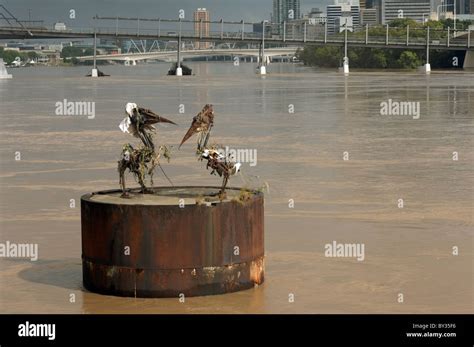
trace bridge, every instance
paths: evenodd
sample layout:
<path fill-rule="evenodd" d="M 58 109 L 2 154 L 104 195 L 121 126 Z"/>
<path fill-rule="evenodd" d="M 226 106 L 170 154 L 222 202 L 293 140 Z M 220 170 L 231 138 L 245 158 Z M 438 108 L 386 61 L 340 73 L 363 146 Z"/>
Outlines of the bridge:
<path fill-rule="evenodd" d="M 266 21 L 258 23 L 239 21 L 199 21 L 180 19 L 155 19 L 120 17 L 103 17 L 95 16 L 95 28 L 70 28 L 66 30 L 55 30 L 43 27 L 0 26 L 0 39 L 38 39 L 93 38 L 95 48 L 97 38 L 171 41 L 178 42 L 178 50 L 173 53 L 177 55 L 178 69 L 183 55 L 206 55 L 205 51 L 197 52 L 182 51 L 182 42 L 242 43 L 255 44 L 260 47 L 259 52 L 260 71 L 264 73 L 270 50 L 265 46 L 291 46 L 292 51 L 305 45 L 327 45 L 345 47 L 345 55 L 344 64 L 348 73 L 347 51 L 349 47 L 364 47 L 390 49 L 426 50 L 427 59 L 425 67 L 429 73 L 429 50 L 462 50 L 467 52 L 466 62 L 474 59 L 474 43 L 470 30 L 462 31 L 449 29 L 445 30 L 435 30 L 428 28 L 392 28 L 388 25 L 384 27 L 371 28 L 367 26 L 354 31 L 346 30 L 342 33 L 333 33 L 327 24 L 313 24 L 296 22 L 270 23 Z M 136 60 L 158 58 L 172 53 L 156 52 L 139 54 L 135 57 L 127 56 L 96 56 L 91 59 L 125 60 L 130 59 Z M 256 24 L 261 26 L 261 32 L 252 32 Z M 214 56 L 216 50 L 206 52 Z M 240 55 L 237 50 L 231 54 Z"/>
<path fill-rule="evenodd" d="M 345 42 L 344 34 L 336 34 L 328 32 L 327 24 L 319 30 L 309 30 L 311 26 L 307 25 L 300 31 L 289 30 L 293 25 L 282 23 L 288 30 L 283 30 L 283 34 L 273 35 L 267 30 L 263 33 L 257 33 L 245 31 L 227 31 L 211 32 L 207 35 L 198 35 L 193 31 L 179 30 L 179 25 L 183 21 L 167 20 L 168 23 L 174 22 L 179 24 L 173 31 L 160 29 L 148 29 L 137 26 L 136 30 L 105 27 L 87 28 L 72 28 L 65 30 L 56 30 L 45 28 L 27 28 L 7 26 L 0 26 L 0 39 L 39 39 L 90 38 L 127 39 L 177 41 L 179 36 L 182 41 L 211 42 L 240 42 L 260 44 L 264 38 L 267 44 L 288 45 L 297 45 L 302 46 L 307 44 L 344 46 Z M 417 49 L 423 49 L 427 46 L 429 38 L 427 29 L 407 29 L 407 34 L 402 36 L 390 34 L 397 31 L 401 28 L 392 28 L 387 26 L 385 35 L 370 35 L 368 25 L 361 30 L 348 33 L 348 46 L 353 47 L 359 47 Z M 442 50 L 474 50 L 474 37 L 470 31 L 438 30 L 431 29 L 431 49 Z M 223 27 L 237 22 L 216 22 L 221 23 Z M 238 22 L 245 27 L 250 24 L 262 24 L 260 23 L 248 23 Z M 268 27 L 276 25 L 268 23 Z"/>
<path fill-rule="evenodd" d="M 143 60 L 162 60 L 169 61 L 173 59 L 177 56 L 177 50 L 170 50 L 166 51 L 156 51 L 137 53 L 111 54 L 97 55 L 95 58 L 97 60 L 132 62 Z M 196 57 L 220 56 L 227 55 L 246 57 L 256 57 L 259 62 L 261 52 L 260 49 L 233 49 L 203 49 L 181 50 L 180 54 L 181 58 Z M 297 47 L 285 47 L 281 48 L 269 48 L 265 50 L 265 58 L 272 57 L 294 56 L 297 50 Z M 77 57 L 78 60 L 87 61 L 93 60 L 94 56 L 84 56 L 80 57 Z"/>

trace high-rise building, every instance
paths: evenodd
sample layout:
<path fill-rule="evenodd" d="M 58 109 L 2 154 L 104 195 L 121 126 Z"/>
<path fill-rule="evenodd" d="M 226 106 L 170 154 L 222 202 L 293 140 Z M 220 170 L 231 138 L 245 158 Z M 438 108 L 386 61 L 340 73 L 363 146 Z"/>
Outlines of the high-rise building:
<path fill-rule="evenodd" d="M 457 12 L 459 14 L 469 14 L 470 10 L 470 0 L 456 0 L 458 1 Z"/>
<path fill-rule="evenodd" d="M 210 35 L 210 16 L 209 11 L 205 8 L 198 8 L 194 13 L 194 21 L 195 21 L 194 25 L 195 37 L 204 37 Z M 205 42 L 195 41 L 195 49 L 208 49 L 210 46 L 210 42 Z"/>
<path fill-rule="evenodd" d="M 458 0 L 459 2 L 459 9 L 457 9 L 458 13 L 461 14 L 469 14 L 470 8 L 469 10 L 470 0 Z"/>
<path fill-rule="evenodd" d="M 294 20 L 300 19 L 301 15 L 300 0 L 273 0 L 273 12 L 272 23 L 281 23 L 285 21 Z"/>
<path fill-rule="evenodd" d="M 468 14 L 470 9 L 469 10 L 470 4 L 470 0 L 456 0 L 456 10 L 456 14 Z M 447 11 L 450 12 L 454 12 L 454 2 L 455 0 L 448 0 L 446 1 L 447 5 Z"/>
<path fill-rule="evenodd" d="M 373 0 L 366 0 L 366 8 L 372 8 L 376 7 L 377 3 L 377 1 Z"/>
<path fill-rule="evenodd" d="M 382 19 L 382 0 L 367 0 L 366 4 L 366 8 L 369 9 L 374 9 L 376 12 L 377 20 L 377 24 L 380 24 Z"/>
<path fill-rule="evenodd" d="M 359 6 L 351 5 L 352 1 L 347 4 L 343 4 L 327 5 L 327 13 L 328 33 L 336 33 L 341 31 L 341 27 L 347 20 L 349 31 L 353 31 L 355 26 L 356 27 L 360 25 L 360 11 Z"/>
<path fill-rule="evenodd" d="M 474 15 L 474 0 L 470 0 L 470 6 L 469 13 Z"/>
<path fill-rule="evenodd" d="M 390 22 L 393 20 L 403 18 L 409 18 L 421 22 L 426 19 L 429 19 L 431 15 L 431 0 L 385 0 L 381 2 L 382 8 L 382 25 Z"/>
<path fill-rule="evenodd" d="M 308 17 L 311 18 L 316 18 L 325 16 L 323 11 L 318 8 L 312 8 L 310 12 L 308 13 Z"/>
<path fill-rule="evenodd" d="M 379 14 L 377 8 L 368 8 L 364 9 L 361 9 L 360 12 L 361 24 L 364 25 L 368 24 L 369 26 L 380 24 Z"/>
<path fill-rule="evenodd" d="M 367 8 L 366 0 L 359 0 L 359 5 L 360 9 L 363 9 Z"/>

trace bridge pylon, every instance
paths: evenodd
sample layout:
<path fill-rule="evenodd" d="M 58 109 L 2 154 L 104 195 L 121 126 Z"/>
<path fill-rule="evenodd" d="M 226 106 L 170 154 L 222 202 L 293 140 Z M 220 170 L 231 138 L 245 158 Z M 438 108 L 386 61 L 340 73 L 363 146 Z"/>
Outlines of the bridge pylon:
<path fill-rule="evenodd" d="M 177 59 L 176 76 L 179 77 L 183 76 L 183 72 L 181 64 L 181 58 L 182 32 L 182 23 L 180 18 L 179 20 L 179 35 L 178 42 L 177 55 Z"/>
<path fill-rule="evenodd" d="M 431 73 L 430 54 L 430 28 L 428 25 L 427 29 L 426 46 L 426 54 L 427 58 L 426 59 L 426 63 L 422 68 L 422 72 L 426 73 L 424 74 L 429 74 Z"/>
<path fill-rule="evenodd" d="M 344 25 L 345 33 L 344 48 L 344 52 L 343 65 L 342 72 L 343 72 L 345 76 L 349 75 L 349 67 L 348 48 L 348 33 L 347 18 L 346 21 Z"/>
<path fill-rule="evenodd" d="M 266 75 L 267 71 L 266 70 L 266 63 L 267 63 L 265 55 L 265 25 L 267 21 L 263 21 L 262 24 L 262 40 L 260 45 L 259 56 L 259 65 L 257 69 L 257 74 L 262 75 Z"/>

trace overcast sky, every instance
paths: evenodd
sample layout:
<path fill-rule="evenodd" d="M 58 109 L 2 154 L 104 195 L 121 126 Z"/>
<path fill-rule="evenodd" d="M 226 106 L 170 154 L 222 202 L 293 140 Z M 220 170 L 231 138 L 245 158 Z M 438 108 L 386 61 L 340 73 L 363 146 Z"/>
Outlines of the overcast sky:
<path fill-rule="evenodd" d="M 32 19 L 39 19 L 44 20 L 46 25 L 61 21 L 65 22 L 68 26 L 77 27 L 89 25 L 92 17 L 96 14 L 103 16 L 122 16 L 150 18 L 177 18 L 179 9 L 185 9 L 187 19 L 191 19 L 193 11 L 199 7 L 206 7 L 211 13 L 211 19 L 238 20 L 243 19 L 250 22 L 256 22 L 269 18 L 272 11 L 272 0 L 0 0 L 13 14 L 21 19 L 28 19 L 30 8 Z M 301 0 L 302 13 L 306 13 L 313 7 L 325 8 L 327 4 L 335 2 L 331 0 Z M 69 10 L 73 8 L 76 12 L 76 20 L 69 19 Z"/>

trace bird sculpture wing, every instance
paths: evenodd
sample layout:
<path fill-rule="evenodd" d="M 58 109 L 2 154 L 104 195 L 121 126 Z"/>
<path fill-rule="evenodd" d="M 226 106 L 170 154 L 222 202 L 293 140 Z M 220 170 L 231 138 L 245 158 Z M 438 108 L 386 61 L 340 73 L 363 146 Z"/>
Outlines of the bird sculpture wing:
<path fill-rule="evenodd" d="M 120 124 L 119 126 L 122 131 L 122 132 L 131 134 L 136 137 L 140 137 L 138 135 L 138 129 L 136 124 L 129 119 L 131 118 L 127 116 Z"/>
<path fill-rule="evenodd" d="M 149 109 L 147 109 L 139 107 L 138 111 L 142 116 L 144 120 L 144 123 L 145 127 L 158 123 L 167 123 L 177 125 L 176 123 L 164 117 L 160 116 Z"/>

